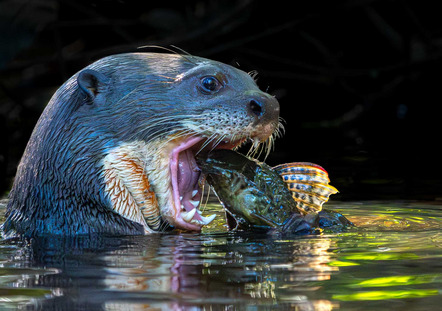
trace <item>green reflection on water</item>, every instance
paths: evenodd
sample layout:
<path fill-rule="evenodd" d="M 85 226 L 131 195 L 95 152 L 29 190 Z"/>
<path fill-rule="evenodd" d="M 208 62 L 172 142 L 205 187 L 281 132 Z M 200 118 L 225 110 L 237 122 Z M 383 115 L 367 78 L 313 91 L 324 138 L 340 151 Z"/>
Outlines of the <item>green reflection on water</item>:
<path fill-rule="evenodd" d="M 0 288 L 0 297 L 8 297 L 9 300 L 14 300 L 13 296 L 14 297 L 26 297 L 29 299 L 35 297 L 40 297 L 49 295 L 53 292 L 49 289 L 29 288 Z"/>
<path fill-rule="evenodd" d="M 369 279 L 350 285 L 350 287 L 387 287 L 391 286 L 412 285 L 430 283 L 437 282 L 435 281 L 441 282 L 441 276 L 437 274 L 429 274 L 425 275 L 405 275 L 399 276 L 381 277 Z"/>
<path fill-rule="evenodd" d="M 421 258 L 417 255 L 413 253 L 372 253 L 368 252 L 366 253 L 362 253 L 349 255 L 342 257 L 343 259 L 352 260 L 412 260 L 419 259 Z"/>
<path fill-rule="evenodd" d="M 327 264 L 330 266 L 339 267 L 352 266 L 356 266 L 360 264 L 358 263 L 346 261 L 341 261 L 335 260 L 337 261 L 333 261 Z"/>
<path fill-rule="evenodd" d="M 374 291 L 360 292 L 349 294 L 341 294 L 333 295 L 332 299 L 343 301 L 353 301 L 376 300 L 398 299 L 415 298 L 422 298 L 437 295 L 440 293 L 437 289 L 412 289 L 410 290 L 382 291 Z"/>

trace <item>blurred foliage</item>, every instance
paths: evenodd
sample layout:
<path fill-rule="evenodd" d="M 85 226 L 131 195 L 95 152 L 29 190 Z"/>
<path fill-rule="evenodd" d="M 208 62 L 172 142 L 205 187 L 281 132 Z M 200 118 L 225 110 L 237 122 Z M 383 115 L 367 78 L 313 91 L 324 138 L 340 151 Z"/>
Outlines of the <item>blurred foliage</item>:
<path fill-rule="evenodd" d="M 22 152 L 40 114 L 53 92 L 71 75 L 96 59 L 114 53 L 153 50 L 139 47 L 147 45 L 176 46 L 193 54 L 226 62 L 246 71 L 257 70 L 259 87 L 278 97 L 281 105 L 281 115 L 285 121 L 285 136 L 277 141 L 275 150 L 268 160 L 269 164 L 297 161 L 313 161 L 327 168 L 333 183 L 340 191 L 339 199 L 402 198 L 433 199 L 442 198 L 442 182 L 437 170 L 440 153 L 438 146 L 439 118 L 437 109 L 442 99 L 440 91 L 442 62 L 442 24 L 436 4 L 416 1 L 382 0 L 312 1 L 292 2 L 289 8 L 284 2 L 254 1 L 250 0 L 161 2 L 113 0 L 1 0 L 0 8 L 0 129 L 3 134 L 0 143 L 0 190 L 5 192 L 9 188 Z"/>

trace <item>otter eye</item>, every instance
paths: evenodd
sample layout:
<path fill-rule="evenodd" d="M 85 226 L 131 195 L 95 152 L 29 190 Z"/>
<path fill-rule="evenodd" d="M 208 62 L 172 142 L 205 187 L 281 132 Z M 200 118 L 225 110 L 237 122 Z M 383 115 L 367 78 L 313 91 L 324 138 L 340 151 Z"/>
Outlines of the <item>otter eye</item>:
<path fill-rule="evenodd" d="M 216 77 L 210 76 L 206 76 L 208 77 L 203 77 L 201 80 L 201 91 L 206 94 L 217 92 L 222 86 L 222 85 Z"/>

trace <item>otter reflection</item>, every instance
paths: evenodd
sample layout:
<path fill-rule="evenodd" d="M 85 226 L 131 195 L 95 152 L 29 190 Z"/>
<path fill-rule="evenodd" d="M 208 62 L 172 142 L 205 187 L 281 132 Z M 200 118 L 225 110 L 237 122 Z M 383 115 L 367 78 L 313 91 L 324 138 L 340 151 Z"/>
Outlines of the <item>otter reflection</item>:
<path fill-rule="evenodd" d="M 11 256 L 10 263 L 15 269 L 26 268 L 41 269 L 42 273 L 22 274 L 13 282 L 25 288 L 47 289 L 50 293 L 31 302 L 37 309 L 62 310 L 80 309 L 89 310 L 133 310 L 155 308 L 167 310 L 179 310 L 191 307 L 239 307 L 251 304 L 284 308 L 294 306 L 299 310 L 310 310 L 320 306 L 324 311 L 334 306 L 324 296 L 319 287 L 312 286 L 312 282 L 328 280 L 338 268 L 327 265 L 333 255 L 329 250 L 336 247 L 331 240 L 325 237 L 296 237 L 284 240 L 255 233 L 237 232 L 217 234 L 171 234 L 140 236 L 104 237 L 46 238 L 31 240 Z"/>

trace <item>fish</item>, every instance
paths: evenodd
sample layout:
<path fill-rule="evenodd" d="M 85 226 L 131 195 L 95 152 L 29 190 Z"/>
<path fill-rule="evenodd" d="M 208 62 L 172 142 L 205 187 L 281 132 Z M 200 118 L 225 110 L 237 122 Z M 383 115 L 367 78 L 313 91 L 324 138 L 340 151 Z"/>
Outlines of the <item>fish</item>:
<path fill-rule="evenodd" d="M 336 188 L 330 185 L 327 171 L 317 164 L 306 162 L 292 162 L 271 167 L 265 163 L 241 154 L 233 150 L 217 149 L 205 155 L 197 156 L 197 162 L 207 183 L 211 186 L 226 212 L 227 224 L 231 230 L 248 230 L 297 233 L 312 232 L 322 227 L 340 226 L 345 227 L 351 224 L 344 216 L 335 212 L 327 212 L 322 209 L 323 204 L 327 202 L 330 196 L 338 192 Z"/>

